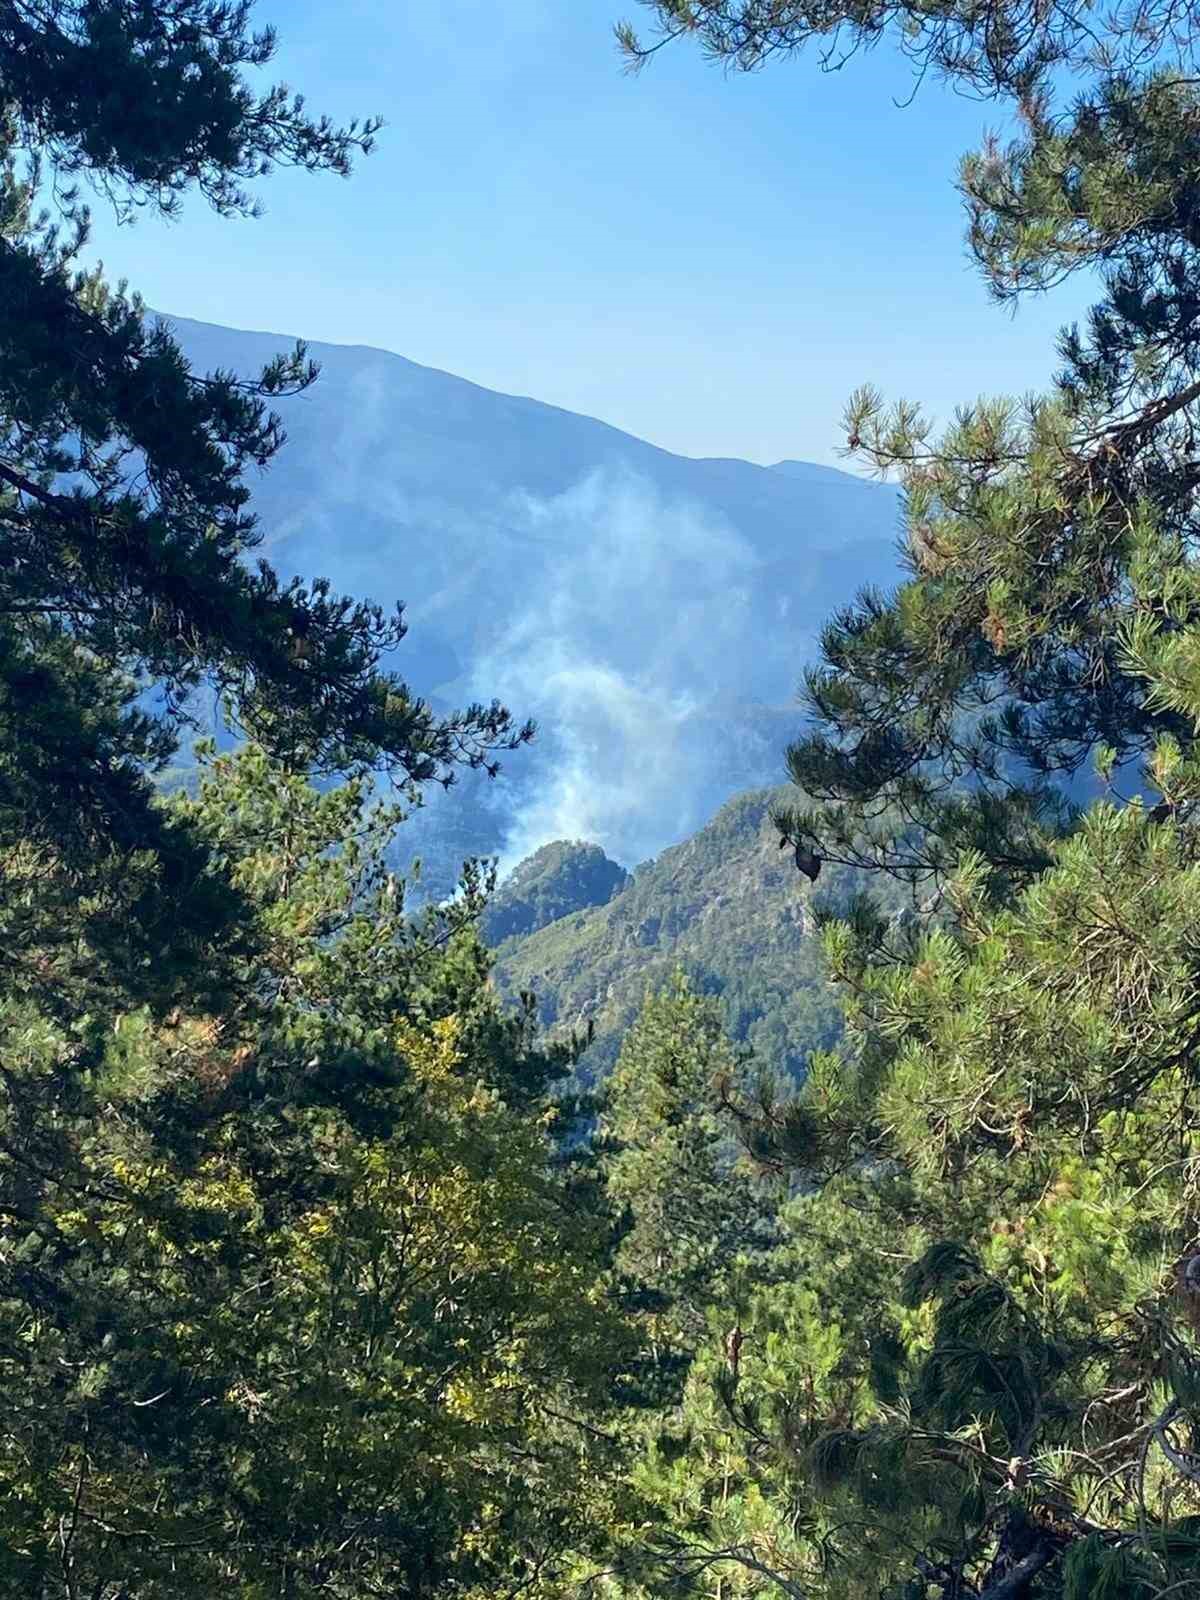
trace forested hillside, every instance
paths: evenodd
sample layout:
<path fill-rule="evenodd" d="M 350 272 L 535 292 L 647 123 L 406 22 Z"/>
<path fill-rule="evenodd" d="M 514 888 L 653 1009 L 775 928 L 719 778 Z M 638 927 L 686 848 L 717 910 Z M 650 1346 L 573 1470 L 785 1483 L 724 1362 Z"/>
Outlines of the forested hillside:
<path fill-rule="evenodd" d="M 492 895 L 481 923 L 481 931 L 489 947 L 530 934 L 572 913 L 604 905 L 624 888 L 629 878 L 625 870 L 606 856 L 599 846 L 579 841 L 555 841 L 541 847 L 512 871 Z"/>
<path fill-rule="evenodd" d="M 680 968 L 697 992 L 719 997 L 722 1022 L 730 1038 L 751 1045 L 760 1059 L 800 1078 L 809 1051 L 830 1046 L 841 1030 L 840 1000 L 827 977 L 812 911 L 814 896 L 831 909 L 844 906 L 860 875 L 835 867 L 814 887 L 797 869 L 770 822 L 770 809 L 787 799 L 787 789 L 753 791 L 729 801 L 700 832 L 639 867 L 606 902 L 562 915 L 536 931 L 497 942 L 494 982 L 507 1001 L 528 990 L 536 994 L 540 1019 L 552 1038 L 595 1027 L 595 1041 L 580 1062 L 586 1076 L 603 1075 L 614 1063 L 622 1040 L 649 992 L 659 991 Z M 503 893 L 520 893 L 520 868 Z M 890 900 L 899 910 L 903 897 L 895 893 Z"/>

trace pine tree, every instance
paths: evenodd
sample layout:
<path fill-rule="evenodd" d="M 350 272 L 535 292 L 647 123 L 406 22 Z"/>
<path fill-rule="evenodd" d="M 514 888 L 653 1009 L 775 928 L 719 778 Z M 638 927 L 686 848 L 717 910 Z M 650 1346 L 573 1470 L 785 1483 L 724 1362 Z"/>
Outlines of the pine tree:
<path fill-rule="evenodd" d="M 918 879 L 949 869 L 965 849 L 979 849 L 1000 879 L 1021 882 L 1050 863 L 1053 841 L 1076 824 L 1072 780 L 1088 772 L 1096 750 L 1178 808 L 1191 796 L 1187 751 L 1200 694 L 1191 662 L 1197 604 L 1192 563 L 1197 352 L 1194 326 L 1196 119 L 1193 29 L 1168 6 L 1139 7 L 1136 28 L 1118 13 L 1099 36 L 1079 8 L 1052 6 L 1020 27 L 1009 6 L 856 12 L 784 3 L 763 7 L 720 2 L 653 6 L 666 30 L 697 32 L 716 55 L 747 66 L 843 27 L 852 41 L 867 45 L 896 17 L 908 46 L 958 82 L 1017 97 L 1021 134 L 1007 149 L 992 141 L 961 165 L 971 248 L 991 290 L 1002 303 L 1093 268 L 1106 290 L 1085 327 L 1063 332 L 1062 371 L 1052 392 L 1020 403 L 988 399 L 966 407 L 944 438 L 934 439 L 916 404 L 888 406 L 867 387 L 847 407 L 848 450 L 901 475 L 910 578 L 892 598 L 866 593 L 825 628 L 822 663 L 806 675 L 814 730 L 789 752 L 794 781 L 817 802 L 779 820 L 822 854 Z M 1053 69 L 1070 66 L 1087 88 L 1067 110 L 1055 106 Z"/>
<path fill-rule="evenodd" d="M 549 1089 L 563 1062 L 533 1049 L 528 1016 L 503 1017 L 487 993 L 487 959 L 475 933 L 483 882 L 470 866 L 459 903 L 414 920 L 379 855 L 403 804 L 529 736 L 496 704 L 438 718 L 379 663 L 404 634 L 402 618 L 249 564 L 260 534 L 248 509 L 247 468 L 267 466 L 284 440 L 268 404 L 316 376 L 301 349 L 251 381 L 191 371 L 167 329 L 147 321 L 139 300 L 85 269 L 88 186 L 119 210 L 174 210 L 192 188 L 223 213 L 253 210 L 250 184 L 277 163 L 344 173 L 376 131 L 314 120 L 282 88 L 255 95 L 244 74 L 270 60 L 274 36 L 250 31 L 250 6 L 205 0 L 122 5 L 0 0 L 0 1212 L 0 1595 L 29 1600 L 187 1600 L 228 1590 L 250 1599 L 560 1592 L 573 1565 L 604 1542 L 614 1446 L 602 1423 L 622 1333 L 604 1305 L 600 1232 L 558 1168 Z M 187 724 L 188 699 L 202 682 L 216 688 L 232 725 L 253 741 L 240 757 L 217 760 L 201 795 L 167 804 L 150 780 Z M 369 810 L 366 770 L 396 779 L 397 803 Z"/>
<path fill-rule="evenodd" d="M 935 918 L 901 929 L 864 904 L 825 930 L 829 961 L 848 998 L 851 1050 L 822 1062 L 762 1136 L 815 1181 L 785 1212 L 778 1279 L 754 1297 L 735 1398 L 698 1362 L 689 1379 L 685 1452 L 646 1467 L 664 1511 L 639 1580 L 650 1590 L 925 1600 L 1119 1600 L 1200 1592 L 1196 1262 L 1200 1231 L 1195 1094 L 1200 986 L 1196 947 L 1200 613 L 1195 518 L 1200 380 L 1195 332 L 1197 125 L 1194 15 L 1157 4 L 1104 18 L 1079 8 L 752 5 L 654 4 L 666 34 L 696 33 L 718 57 L 749 67 L 817 38 L 866 46 L 896 23 L 907 49 L 963 87 L 1013 99 L 1021 120 L 1017 140 L 966 159 L 961 174 L 975 256 L 1000 301 L 1093 268 L 1103 293 L 1086 326 L 1063 333 L 1061 373 L 1051 393 L 1019 403 L 979 401 L 936 439 L 916 408 L 861 390 L 848 407 L 848 446 L 903 480 L 908 577 L 893 596 L 865 595 L 830 623 L 806 690 L 812 726 L 788 754 L 803 799 L 778 814 L 781 828 L 823 857 L 882 870 L 923 886 Z M 1089 769 L 1095 768 L 1104 797 L 1085 810 Z"/>
<path fill-rule="evenodd" d="M 717 999 L 694 993 L 681 970 L 664 991 L 647 995 L 641 1013 L 625 1037 L 616 1067 L 604 1088 L 599 1137 L 608 1198 L 623 1221 L 614 1265 L 626 1302 L 647 1318 L 661 1393 L 669 1392 L 671 1378 L 684 1372 L 699 1344 L 709 1338 L 723 1344 L 737 1333 L 741 1279 L 771 1244 L 772 1196 L 756 1182 L 719 1112 L 722 1103 L 747 1076 L 748 1065 L 726 1036 Z"/>
<path fill-rule="evenodd" d="M 245 560 L 260 539 L 248 502 L 247 469 L 267 466 L 284 440 L 268 402 L 304 387 L 317 375 L 301 350 L 272 362 L 256 380 L 192 372 L 167 327 L 146 321 L 140 301 L 77 265 L 88 239 L 87 186 L 124 215 L 147 208 L 171 214 L 193 188 L 222 214 L 254 210 L 247 184 L 281 163 L 346 174 L 354 155 L 369 148 L 378 124 L 337 128 L 278 87 L 256 96 L 243 73 L 271 60 L 273 32 L 251 32 L 249 5 L 200 0 L 126 6 L 51 0 L 36 7 L 7 0 L 0 7 L 0 67 L 5 112 L 0 127 L 0 674 L 0 814 L 16 809 L 40 847 L 96 864 L 101 848 L 127 853 L 136 838 L 157 849 L 160 823 L 132 769 L 162 762 L 187 697 L 204 680 L 226 699 L 233 723 L 294 764 L 330 771 L 377 763 L 412 785 L 452 777 L 456 764 L 494 765 L 493 751 L 529 736 L 496 704 L 439 719 L 379 662 L 405 632 L 400 613 L 338 598 L 323 581 L 283 583 L 268 566 Z M 156 721 L 134 710 L 129 691 L 154 684 L 165 709 Z"/>
<path fill-rule="evenodd" d="M 373 1594 L 492 1596 L 509 1588 L 547 1597 L 564 1593 L 584 1558 L 600 1556 L 616 1513 L 618 1446 L 605 1424 L 628 1342 L 603 1290 L 603 1231 L 558 1168 L 551 1084 L 567 1063 L 534 1051 L 522 1020 L 498 1012 L 475 931 L 482 895 L 472 882 L 459 903 L 414 918 L 385 860 L 397 807 L 372 807 L 363 779 L 320 791 L 254 749 L 212 761 L 199 797 L 174 803 L 193 836 L 206 840 L 250 917 L 224 956 L 228 986 L 217 1012 L 199 992 L 165 1012 L 114 988 L 58 1018 L 26 995 L 0 998 L 0 1361 L 6 1398 L 0 1434 L 0 1594 L 32 1600 L 186 1599 L 220 1591 L 303 1600 Z"/>

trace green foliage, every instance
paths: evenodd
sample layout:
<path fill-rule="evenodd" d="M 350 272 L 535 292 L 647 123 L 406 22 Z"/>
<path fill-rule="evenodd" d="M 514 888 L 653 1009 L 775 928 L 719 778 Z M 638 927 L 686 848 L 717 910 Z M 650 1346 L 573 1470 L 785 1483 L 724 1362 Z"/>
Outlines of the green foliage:
<path fill-rule="evenodd" d="M 652 1292 L 657 1313 L 654 1322 L 657 1339 L 692 1348 L 707 1328 L 710 1307 L 727 1299 L 735 1271 L 762 1257 L 770 1241 L 771 1207 L 754 1184 L 718 1111 L 746 1076 L 746 1066 L 724 1035 L 718 1002 L 693 992 L 680 971 L 664 991 L 648 997 L 638 1018 L 624 1038 L 617 1063 L 604 1091 L 600 1130 L 608 1195 L 627 1221 L 616 1257 L 616 1270 L 636 1296 L 638 1288 Z"/>
<path fill-rule="evenodd" d="M 140 301 L 79 267 L 88 227 L 76 177 L 118 207 L 173 210 L 192 187 L 223 213 L 253 208 L 247 185 L 279 163 L 344 173 L 375 127 L 337 129 L 280 89 L 253 92 L 244 73 L 268 63 L 274 37 L 250 32 L 250 5 L 201 0 L 125 5 L 0 3 L 0 1088 L 0 1594 L 33 1600 L 183 1600 L 230 1591 L 248 1600 L 563 1593 L 585 1558 L 600 1558 L 614 1521 L 619 1440 L 603 1426 L 630 1344 L 604 1290 L 606 1220 L 563 1150 L 578 1134 L 549 1093 L 568 1056 L 534 1049 L 530 1014 L 500 1012 L 476 930 L 488 882 L 470 862 L 454 902 L 415 918 L 384 858 L 402 811 L 373 802 L 364 772 L 385 769 L 404 802 L 528 737 L 497 704 L 438 717 L 379 663 L 404 635 L 403 620 L 247 562 L 261 535 L 248 511 L 247 470 L 267 466 L 283 440 L 268 403 L 316 376 L 300 349 L 250 382 L 190 371 L 170 333 L 145 321 Z M 249 743 L 167 798 L 152 783 L 170 760 L 189 697 L 206 682 Z"/>
<path fill-rule="evenodd" d="M 0 1158 L 0 1352 L 7 1405 L 0 1431 L 0 1592 L 45 1597 L 134 1593 L 189 1597 L 225 1586 L 247 1595 L 494 1594 L 506 1583 L 553 1595 L 605 1534 L 615 1447 L 598 1427 L 625 1339 L 602 1293 L 604 1227 L 555 1160 L 555 1112 L 546 1093 L 560 1065 L 533 1052 L 524 1022 L 499 1014 L 474 929 L 481 903 L 477 885 L 456 906 L 414 920 L 383 860 L 396 808 L 370 808 L 361 780 L 321 793 L 252 750 L 215 760 L 198 797 L 176 801 L 173 814 L 208 845 L 250 913 L 243 953 L 230 954 L 230 992 L 217 1015 L 184 1000 L 166 1013 L 114 989 L 58 1022 L 19 994 L 4 995 Z"/>
<path fill-rule="evenodd" d="M 314 121 L 303 113 L 303 102 L 279 86 L 254 96 L 240 69 L 265 67 L 275 52 L 275 30 L 249 31 L 249 5 L 202 0 L 127 8 L 101 7 L 74 0 L 50 0 L 35 11 L 15 2 L 0 8 L 0 66 L 7 104 L 21 145 L 41 154 L 59 182 L 81 174 L 96 178 L 106 194 L 119 184 L 132 203 L 171 209 L 182 190 L 195 185 L 212 205 L 224 212 L 247 210 L 252 202 L 240 184 L 261 177 L 274 166 L 286 165 L 348 173 L 353 154 L 369 149 L 379 123 L 337 129 L 326 119 Z"/>
<path fill-rule="evenodd" d="M 848 1003 L 844 1049 L 762 1120 L 776 1160 L 789 1124 L 803 1189 L 785 1209 L 769 1279 L 752 1298 L 736 1387 L 713 1350 L 697 1354 L 684 1396 L 686 1455 L 645 1460 L 642 1482 L 663 1513 L 645 1542 L 642 1593 L 802 1594 L 809 1600 L 1071 1600 L 1197 1593 L 1198 1143 L 1196 1088 L 1200 977 L 1197 957 L 1200 641 L 1196 508 L 1200 359 L 1196 330 L 1198 151 L 1194 10 L 1154 4 L 1105 13 L 1061 3 L 1028 12 L 1005 3 L 856 6 L 653 0 L 665 37 L 694 33 L 719 58 L 748 67 L 814 39 L 868 46 L 894 25 L 905 48 L 964 88 L 1012 96 L 1021 121 L 1008 149 L 992 141 L 961 166 L 972 250 L 996 298 L 1007 301 L 1084 268 L 1097 273 L 1100 298 L 1085 326 L 1063 332 L 1062 369 L 1049 395 L 966 406 L 939 437 L 914 405 L 860 390 L 847 409 L 848 448 L 902 478 L 908 577 L 892 596 L 865 594 L 830 621 L 806 685 L 811 724 L 788 754 L 799 796 L 776 809 L 778 825 L 821 857 L 919 885 L 931 918 L 901 927 L 861 899 L 824 928 L 829 963 Z"/>

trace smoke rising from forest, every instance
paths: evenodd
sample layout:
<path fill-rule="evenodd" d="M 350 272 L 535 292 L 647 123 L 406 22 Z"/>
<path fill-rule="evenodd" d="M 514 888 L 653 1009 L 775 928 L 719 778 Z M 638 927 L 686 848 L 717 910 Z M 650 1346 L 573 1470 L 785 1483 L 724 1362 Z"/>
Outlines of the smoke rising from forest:
<path fill-rule="evenodd" d="M 518 396 L 499 394 L 387 352 L 314 344 L 323 375 L 312 389 L 278 403 L 289 438 L 275 465 L 253 483 L 266 556 L 284 576 L 326 576 L 338 592 L 404 606 L 409 633 L 388 666 L 443 710 L 495 698 L 540 724 L 536 745 L 505 756 L 495 785 L 467 779 L 448 794 L 430 793 L 425 817 L 410 828 L 408 849 L 447 870 L 455 856 L 501 852 L 506 865 L 552 837 L 583 836 L 632 866 L 691 832 L 738 790 L 783 778 L 783 749 L 798 728 L 795 688 L 823 620 L 861 584 L 894 576 L 895 492 L 797 460 L 766 468 L 746 461 L 679 457 L 595 420 Z M 250 372 L 292 344 L 288 337 L 174 322 L 199 370 Z"/>
<path fill-rule="evenodd" d="M 626 863 L 643 860 L 702 822 L 731 752 L 718 738 L 717 707 L 735 691 L 741 664 L 754 654 L 751 578 L 760 561 L 739 533 L 697 505 L 664 496 L 633 473 L 595 471 L 563 495 L 543 499 L 521 495 L 510 510 L 537 552 L 524 578 L 519 614 L 474 666 L 472 685 L 481 698 L 496 694 L 519 715 L 537 718 L 540 735 L 517 792 L 503 784 L 496 799 L 516 804 L 507 824 L 502 871 L 551 838 L 586 838 Z M 776 777 L 783 762 L 779 752 L 769 764 Z"/>

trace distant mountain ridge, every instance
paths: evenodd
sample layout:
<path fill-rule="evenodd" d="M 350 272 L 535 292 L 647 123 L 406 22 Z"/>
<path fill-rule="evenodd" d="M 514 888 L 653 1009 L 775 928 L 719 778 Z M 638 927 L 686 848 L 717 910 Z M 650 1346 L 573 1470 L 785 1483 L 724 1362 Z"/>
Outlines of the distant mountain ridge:
<path fill-rule="evenodd" d="M 591 839 L 628 866 L 697 828 L 727 796 L 782 775 L 782 747 L 795 730 L 794 690 L 823 620 L 864 582 L 887 584 L 895 578 L 896 492 L 821 465 L 682 458 L 598 421 L 528 398 L 505 395 L 380 350 L 309 343 L 323 374 L 312 390 L 278 404 L 290 442 L 252 488 L 267 557 L 285 574 L 326 575 L 344 593 L 405 604 L 410 630 L 394 666 L 439 707 L 495 697 L 541 724 L 537 747 L 511 755 L 496 785 L 469 782 L 445 801 L 439 795 L 407 832 L 410 848 L 425 859 L 428 892 L 445 892 L 461 853 L 498 853 L 510 864 L 553 838 Z M 251 374 L 294 339 L 168 318 L 194 367 Z"/>

